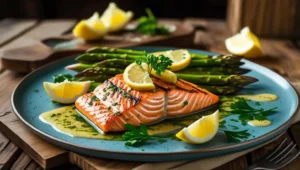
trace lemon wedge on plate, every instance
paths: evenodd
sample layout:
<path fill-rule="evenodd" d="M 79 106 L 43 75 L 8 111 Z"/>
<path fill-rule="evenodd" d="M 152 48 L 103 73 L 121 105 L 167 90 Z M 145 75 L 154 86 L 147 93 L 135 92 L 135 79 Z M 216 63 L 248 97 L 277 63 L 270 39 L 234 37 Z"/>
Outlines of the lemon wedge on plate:
<path fill-rule="evenodd" d="M 123 74 L 124 81 L 125 81 L 127 85 L 134 89 L 139 90 L 151 90 L 155 89 L 155 86 L 152 81 L 148 72 L 148 68 L 149 70 L 148 64 L 144 63 L 140 64 L 142 65 L 135 64 L 137 63 L 133 63 L 126 67 L 126 68 Z"/>
<path fill-rule="evenodd" d="M 85 40 L 94 40 L 102 38 L 107 32 L 107 28 L 99 17 L 99 15 L 96 11 L 89 19 L 80 21 L 74 28 L 73 31 L 74 36 L 81 38 Z"/>
<path fill-rule="evenodd" d="M 242 56 L 250 58 L 260 57 L 264 56 L 259 40 L 250 30 L 249 27 L 246 27 L 242 29 L 241 32 L 225 40 L 225 44 L 228 51 L 233 54 L 235 55 Z"/>
<path fill-rule="evenodd" d="M 176 138 L 177 137 L 185 142 L 195 144 L 201 144 L 210 141 L 216 134 L 218 130 L 219 124 L 219 112 L 218 110 L 213 113 L 213 114 L 206 116 L 204 116 L 187 127 L 181 130 L 181 131 L 176 134 Z"/>
<path fill-rule="evenodd" d="M 67 81 L 63 81 L 65 82 L 57 83 L 45 82 L 43 83 L 44 87 L 45 90 L 52 100 L 60 103 L 67 104 L 74 103 L 78 97 L 79 97 L 87 92 L 92 82 L 92 81 L 79 82 Z"/>
<path fill-rule="evenodd" d="M 102 16 L 101 15 L 101 19 L 106 26 L 108 27 L 108 31 L 111 32 L 118 31 L 124 28 L 125 25 L 131 20 L 133 16 L 133 12 L 130 11 L 126 12 L 119 8 L 117 6 L 115 3 L 111 2 L 108 7 L 104 12 Z"/>
<path fill-rule="evenodd" d="M 191 61 L 191 57 L 190 53 L 186 50 L 181 49 L 179 50 L 172 50 L 160 52 L 158 52 L 152 53 L 156 56 L 163 55 L 167 57 L 173 61 L 172 65 L 169 67 L 171 71 L 177 71 L 185 68 L 189 65 Z"/>

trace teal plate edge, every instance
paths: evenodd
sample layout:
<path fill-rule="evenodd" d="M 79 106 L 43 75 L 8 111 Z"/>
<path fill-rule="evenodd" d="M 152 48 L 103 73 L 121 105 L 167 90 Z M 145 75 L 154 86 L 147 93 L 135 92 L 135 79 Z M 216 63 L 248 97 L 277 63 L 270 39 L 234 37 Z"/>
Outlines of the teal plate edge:
<path fill-rule="evenodd" d="M 191 160 L 210 157 L 218 156 L 226 154 L 240 151 L 248 149 L 264 143 L 274 138 L 282 133 L 287 130 L 292 123 L 294 119 L 299 108 L 299 95 L 291 84 L 282 77 L 276 73 L 264 67 L 247 60 L 243 60 L 259 68 L 266 72 L 268 72 L 280 77 L 283 80 L 291 87 L 296 96 L 297 104 L 296 108 L 291 117 L 284 123 L 277 128 L 259 137 L 238 143 L 228 145 L 214 148 L 206 148 L 198 150 L 194 150 L 190 151 L 165 153 L 163 152 L 136 152 L 114 151 L 99 149 L 92 148 L 75 145 L 69 142 L 62 140 L 43 132 L 31 124 L 20 114 L 18 109 L 16 106 L 17 99 L 17 95 L 28 77 L 30 77 L 46 68 L 50 67 L 58 62 L 70 59 L 69 57 L 61 60 L 50 63 L 34 71 L 26 76 L 18 85 L 13 92 L 11 99 L 12 107 L 15 113 L 20 120 L 35 133 L 47 141 L 64 148 L 72 151 L 86 155 L 104 158 L 133 161 L 145 161 L 149 162 L 156 161 L 166 161 L 187 160 Z M 177 49 L 170 47 L 148 47 L 131 47 L 134 49 L 141 49 L 153 51 L 161 51 L 169 49 Z M 192 49 L 188 49 L 197 53 L 216 54 L 210 52 Z"/>

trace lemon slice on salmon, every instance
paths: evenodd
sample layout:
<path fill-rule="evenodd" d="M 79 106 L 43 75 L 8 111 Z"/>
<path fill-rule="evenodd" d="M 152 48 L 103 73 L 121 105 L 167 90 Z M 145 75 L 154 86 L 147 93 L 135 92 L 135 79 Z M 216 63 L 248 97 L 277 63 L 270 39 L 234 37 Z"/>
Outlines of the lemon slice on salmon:
<path fill-rule="evenodd" d="M 260 57 L 264 56 L 259 40 L 250 30 L 249 27 L 246 27 L 242 29 L 241 32 L 225 40 L 225 44 L 228 51 L 233 54 L 235 55 L 242 56 L 250 58 Z"/>
<path fill-rule="evenodd" d="M 92 82 L 92 81 L 79 82 L 67 81 L 63 81 L 65 82 L 57 83 L 45 82 L 43 83 L 44 87 L 45 90 L 52 100 L 57 102 L 60 103 L 67 104 L 74 103 L 78 97 L 79 97 L 87 92 Z"/>
<path fill-rule="evenodd" d="M 99 17 L 99 15 L 96 11 L 89 19 L 80 21 L 74 28 L 73 31 L 74 36 L 81 38 L 85 40 L 94 40 L 102 38 L 107 32 L 107 28 Z"/>
<path fill-rule="evenodd" d="M 108 31 L 111 32 L 118 31 L 124 28 L 125 25 L 131 20 L 133 16 L 133 12 L 129 11 L 126 12 L 119 8 L 117 6 L 115 3 L 111 2 L 108 7 L 104 12 L 101 18 L 101 19 L 106 26 L 108 27 Z"/>
<path fill-rule="evenodd" d="M 173 50 L 158 52 L 152 53 L 156 56 L 163 55 L 167 57 L 173 61 L 172 65 L 169 67 L 171 71 L 177 71 L 185 68 L 189 65 L 191 61 L 191 57 L 190 53 L 186 50 L 181 49 L 179 50 Z"/>
<path fill-rule="evenodd" d="M 200 119 L 194 122 L 194 123 L 183 129 L 175 135 L 177 137 L 185 142 L 195 144 L 201 144 L 210 141 L 216 134 L 218 130 L 219 124 L 219 112 L 218 110 L 213 113 L 213 114 L 206 116 L 204 116 Z"/>
<path fill-rule="evenodd" d="M 151 75 L 152 75 L 164 81 L 172 83 L 176 83 L 177 79 L 177 75 L 173 72 L 169 70 L 165 70 L 165 71 L 160 74 L 162 75 L 157 75 L 155 71 L 153 70 L 151 70 Z"/>
<path fill-rule="evenodd" d="M 128 86 L 129 86 L 134 89 L 139 90 L 154 90 L 155 88 L 155 86 L 152 81 L 148 72 L 149 66 L 148 68 L 148 64 L 144 63 L 140 64 L 142 65 L 135 64 L 137 63 L 133 63 L 126 67 L 126 68 L 123 75 L 124 80 Z"/>

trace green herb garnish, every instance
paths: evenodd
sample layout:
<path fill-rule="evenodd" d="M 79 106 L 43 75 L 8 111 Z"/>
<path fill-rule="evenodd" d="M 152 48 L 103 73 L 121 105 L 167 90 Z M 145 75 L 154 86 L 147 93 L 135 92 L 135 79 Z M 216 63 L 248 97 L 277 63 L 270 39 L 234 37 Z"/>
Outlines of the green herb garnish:
<path fill-rule="evenodd" d="M 183 103 L 183 107 L 186 107 L 184 106 L 188 105 L 188 101 L 185 100 Z"/>
<path fill-rule="evenodd" d="M 242 139 L 245 139 L 249 137 L 252 134 L 248 133 L 248 130 L 238 131 L 230 131 L 224 130 L 224 131 L 229 142 L 234 143 L 241 142 Z"/>
<path fill-rule="evenodd" d="M 166 140 L 167 136 L 153 135 L 149 135 L 147 131 L 147 127 L 141 123 L 139 129 L 134 126 L 130 124 L 125 124 L 125 127 L 128 131 L 123 134 L 122 136 L 122 140 L 127 142 L 124 144 L 127 146 L 140 146 L 145 144 L 149 141 L 155 140 L 161 143 L 166 142 Z"/>
<path fill-rule="evenodd" d="M 277 108 L 277 107 L 272 108 L 267 110 L 262 109 L 264 108 L 257 109 L 250 106 L 244 98 L 238 98 L 238 101 L 230 105 L 231 110 L 231 114 L 238 114 L 239 116 L 239 121 L 240 119 L 243 125 L 246 125 L 248 121 L 253 120 L 268 120 L 268 118 L 266 116 L 273 114 Z"/>
<path fill-rule="evenodd" d="M 165 27 L 161 25 L 159 25 L 155 17 L 152 12 L 148 7 L 146 10 L 146 12 L 148 16 L 143 16 L 138 19 L 138 25 L 136 29 L 137 32 L 142 34 L 151 35 L 163 35 L 170 34 L 170 31 Z"/>
<path fill-rule="evenodd" d="M 61 74 L 53 76 L 53 79 L 54 83 L 58 83 L 62 82 L 66 80 L 70 81 L 74 81 L 74 77 L 70 74 Z"/>
<path fill-rule="evenodd" d="M 142 57 L 138 58 L 135 62 L 139 65 L 143 64 L 141 63 L 143 62 L 148 64 L 149 66 L 149 73 L 151 73 L 152 69 L 154 70 L 156 74 L 160 76 L 162 72 L 163 72 L 168 69 L 168 67 L 172 65 L 173 61 L 171 60 L 167 57 L 163 55 L 159 55 L 158 57 L 152 54 L 149 54 L 145 56 L 147 57 Z"/>

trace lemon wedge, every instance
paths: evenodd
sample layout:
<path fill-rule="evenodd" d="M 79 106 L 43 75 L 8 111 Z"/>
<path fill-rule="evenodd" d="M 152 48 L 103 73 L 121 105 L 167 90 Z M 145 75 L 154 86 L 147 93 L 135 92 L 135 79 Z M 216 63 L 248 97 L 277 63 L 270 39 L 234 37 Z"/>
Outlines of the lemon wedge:
<path fill-rule="evenodd" d="M 219 124 L 219 112 L 218 110 L 213 113 L 213 114 L 206 116 L 204 116 L 200 119 L 196 121 L 192 124 L 188 126 L 189 127 L 183 129 L 175 135 L 177 137 L 185 142 L 195 144 L 201 144 L 210 141 L 216 134 L 218 130 Z"/>
<path fill-rule="evenodd" d="M 186 50 L 181 49 L 179 50 L 172 50 L 160 52 L 158 52 L 152 53 L 156 56 L 163 55 L 167 57 L 173 61 L 172 65 L 168 68 L 173 71 L 177 71 L 185 68 L 189 65 L 191 61 L 191 57 L 190 53 Z"/>
<path fill-rule="evenodd" d="M 96 11 L 89 19 L 80 21 L 74 28 L 73 31 L 74 36 L 81 38 L 85 40 L 94 40 L 102 38 L 107 32 L 107 28 L 99 17 L 99 15 Z"/>
<path fill-rule="evenodd" d="M 101 19 L 106 26 L 108 27 L 108 31 L 111 32 L 118 31 L 122 29 L 132 18 L 133 16 L 133 12 L 130 11 L 126 12 L 119 8 L 117 6 L 115 3 L 111 2 L 108 7 L 104 12 L 101 18 Z"/>
<path fill-rule="evenodd" d="M 242 29 L 241 32 L 225 40 L 225 44 L 228 51 L 233 54 L 246 57 L 251 58 L 261 57 L 264 56 L 259 40 L 250 30 L 249 27 L 246 27 Z"/>
<path fill-rule="evenodd" d="M 74 103 L 78 97 L 79 97 L 87 92 L 92 82 L 91 81 L 79 82 L 67 81 L 63 81 L 65 82 L 58 83 L 44 82 L 43 85 L 45 90 L 52 100 L 60 103 L 67 104 Z"/>
<path fill-rule="evenodd" d="M 135 64 L 137 63 L 133 63 L 126 67 L 126 68 L 123 75 L 124 80 L 128 86 L 129 86 L 134 89 L 139 90 L 151 90 L 155 89 L 155 86 L 152 81 L 148 72 L 148 64 L 144 63 L 140 64 L 142 65 Z"/>
<path fill-rule="evenodd" d="M 172 83 L 176 83 L 177 79 L 177 77 L 175 73 L 169 70 L 166 70 L 159 75 L 158 76 L 154 70 L 151 70 L 151 75 L 152 75 L 164 81 Z"/>

